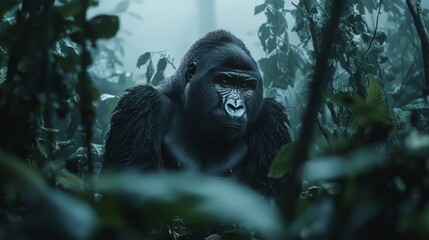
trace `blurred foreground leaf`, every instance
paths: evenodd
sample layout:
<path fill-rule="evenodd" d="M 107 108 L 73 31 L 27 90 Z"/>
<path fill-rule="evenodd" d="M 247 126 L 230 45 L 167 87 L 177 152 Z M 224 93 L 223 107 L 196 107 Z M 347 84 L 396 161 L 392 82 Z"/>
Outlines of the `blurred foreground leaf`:
<path fill-rule="evenodd" d="M 351 176 L 356 176 L 364 173 L 383 165 L 386 159 L 380 152 L 365 149 L 361 149 L 345 155 L 337 155 L 318 158 L 308 161 L 302 171 L 303 178 L 310 181 L 314 181 L 331 180 L 337 178 Z"/>
<path fill-rule="evenodd" d="M 264 239 L 278 239 L 282 232 L 278 210 L 272 205 L 260 198 L 258 194 L 229 179 L 208 176 L 195 173 L 177 173 L 172 174 L 158 173 L 140 175 L 130 172 L 101 175 L 92 185 L 101 196 L 94 204 L 88 197 L 82 197 L 86 190 L 86 185 L 73 175 L 62 171 L 57 176 L 57 185 L 73 191 L 66 193 L 48 185 L 43 177 L 21 160 L 17 158 L 0 151 L 0 171 L 1 189 L 5 194 L 10 209 L 26 209 L 25 214 L 15 213 L 17 220 L 9 226 L 0 227 L 0 231 L 4 232 L 7 238 L 34 239 L 97 239 L 104 234 L 106 229 L 110 229 L 120 234 L 140 233 L 140 236 L 148 236 L 162 224 L 167 224 L 180 217 L 186 225 L 212 226 L 232 223 L 243 229 L 248 229 L 255 232 Z"/>
<path fill-rule="evenodd" d="M 207 176 L 195 173 L 150 174 L 140 175 L 130 173 L 119 175 L 108 175 L 100 176 L 97 188 L 103 198 L 97 203 L 97 210 L 102 217 L 115 227 L 120 228 L 127 225 L 134 227 L 136 231 L 141 231 L 145 232 L 157 226 L 159 222 L 167 222 L 178 216 L 184 219 L 185 223 L 210 224 L 224 222 L 230 222 L 239 223 L 242 227 L 254 230 L 266 239 L 277 239 L 281 232 L 281 225 L 276 209 L 263 200 L 254 192 L 230 180 L 223 178 Z"/>
<path fill-rule="evenodd" d="M 99 224 L 96 216 L 89 204 L 79 199 L 66 194 L 48 186 L 43 179 L 37 172 L 26 165 L 19 159 L 0 150 L 0 178 L 2 185 L 10 204 L 15 203 L 20 203 L 19 207 L 23 207 L 27 209 L 25 216 L 13 223 L 13 226 L 5 230 L 6 239 L 90 239 Z"/>

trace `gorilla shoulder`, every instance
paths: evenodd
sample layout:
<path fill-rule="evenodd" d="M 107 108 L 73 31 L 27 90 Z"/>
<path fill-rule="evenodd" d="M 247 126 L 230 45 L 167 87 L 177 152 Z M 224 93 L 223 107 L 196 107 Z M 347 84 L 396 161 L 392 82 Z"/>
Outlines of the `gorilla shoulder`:
<path fill-rule="evenodd" d="M 160 120 L 163 118 L 171 116 L 174 103 L 160 91 L 149 85 L 139 85 L 127 90 L 118 103 L 112 115 L 110 127 L 105 143 L 106 145 L 104 156 L 104 168 L 113 168 L 126 169 L 133 168 L 150 170 L 159 168 L 161 159 L 160 153 L 160 148 L 155 146 L 160 146 L 162 139 L 161 135 L 165 134 L 168 122 Z"/>

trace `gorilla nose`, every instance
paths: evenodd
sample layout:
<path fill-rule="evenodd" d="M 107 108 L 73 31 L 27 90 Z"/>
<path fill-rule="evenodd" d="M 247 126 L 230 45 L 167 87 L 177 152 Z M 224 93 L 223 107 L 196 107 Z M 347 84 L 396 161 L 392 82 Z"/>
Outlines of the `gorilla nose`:
<path fill-rule="evenodd" d="M 225 109 L 228 114 L 233 117 L 240 117 L 244 115 L 245 111 L 245 106 L 243 101 L 242 100 L 228 99 L 225 104 Z"/>

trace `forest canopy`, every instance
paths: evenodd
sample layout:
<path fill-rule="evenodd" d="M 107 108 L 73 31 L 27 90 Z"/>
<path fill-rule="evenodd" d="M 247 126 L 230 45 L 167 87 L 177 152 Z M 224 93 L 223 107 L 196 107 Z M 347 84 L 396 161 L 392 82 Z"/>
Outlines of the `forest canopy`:
<path fill-rule="evenodd" d="M 264 95 L 275 99 L 285 107 L 290 123 L 290 131 L 293 141 L 283 146 L 270 166 L 269 177 L 283 180 L 282 194 L 274 203 L 232 180 L 199 173 L 178 173 L 167 175 L 158 173 L 138 174 L 113 172 L 101 173 L 104 144 L 113 110 L 125 89 L 142 83 L 156 86 L 164 80 L 168 69 L 175 69 L 174 57 L 168 51 L 155 49 L 142 53 L 134 65 L 145 73 L 140 76 L 123 70 L 123 40 L 116 35 L 121 27 L 119 18 L 134 1 L 121 0 L 113 11 L 88 17 L 88 10 L 98 6 L 99 0 L 1 0 L 0 12 L 0 239 L 196 239 L 194 234 L 213 239 L 429 239 L 429 93 L 429 11 L 420 0 L 331 0 L 295 0 L 292 8 L 286 8 L 284 0 L 262 0 L 254 8 L 254 15 L 265 15 L 254 37 L 265 55 L 257 61 L 264 83 Z M 299 37 L 299 45 L 290 41 L 292 35 Z M 222 231 L 212 231 L 211 226 L 221 227 Z M 288 22 L 292 17 L 294 24 Z"/>

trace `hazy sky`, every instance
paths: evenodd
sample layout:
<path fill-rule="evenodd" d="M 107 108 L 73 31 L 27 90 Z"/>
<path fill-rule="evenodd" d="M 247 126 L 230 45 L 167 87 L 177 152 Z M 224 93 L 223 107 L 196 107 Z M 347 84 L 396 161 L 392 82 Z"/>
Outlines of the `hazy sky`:
<path fill-rule="evenodd" d="M 139 56 L 147 51 L 157 51 L 163 49 L 175 57 L 175 65 L 178 66 L 183 55 L 192 43 L 209 31 L 216 29 L 225 29 L 230 31 L 245 42 L 255 59 L 260 59 L 264 54 L 257 36 L 258 27 L 266 20 L 264 13 L 254 16 L 254 6 L 264 3 L 264 0 L 130 0 L 131 3 L 126 13 L 119 14 L 121 22 L 121 29 L 118 36 L 125 39 L 124 69 L 129 72 L 144 73 L 145 69 L 136 69 L 135 65 Z M 111 13 L 122 0 L 105 0 L 100 2 L 100 6 L 90 11 L 89 16 L 99 13 Z M 288 13 L 287 18 L 289 30 L 294 26 L 294 20 Z M 294 9 L 292 3 L 297 1 L 285 1 L 285 9 Z M 290 41 L 294 44 L 298 43 L 294 33 L 290 33 Z M 429 8 L 429 1 L 425 0 L 421 2 L 424 8 Z M 167 74 L 172 73 L 172 69 L 167 67 Z M 132 35 L 125 33 L 129 31 Z"/>
<path fill-rule="evenodd" d="M 258 27 L 265 21 L 265 14 L 254 15 L 254 7 L 264 2 L 263 0 L 133 0 L 127 11 L 142 17 L 142 20 L 136 18 L 127 13 L 120 14 L 121 26 L 122 31 L 117 35 L 125 40 L 125 51 L 124 64 L 125 70 L 130 72 L 137 71 L 145 71 L 145 69 L 135 69 L 137 58 L 146 51 L 155 51 L 164 49 L 171 53 L 175 58 L 175 66 L 179 65 L 181 59 L 190 45 L 207 32 L 216 29 L 225 29 L 230 31 L 245 42 L 255 59 L 259 59 L 263 56 L 263 52 L 257 36 Z M 101 13 L 105 13 L 113 10 L 120 0 L 111 0 L 107 1 L 100 1 L 100 6 L 96 9 L 90 12 L 90 14 Z M 204 2 L 209 5 L 213 3 L 212 14 L 214 11 L 214 23 L 211 25 L 210 14 L 204 11 L 211 11 L 203 8 Z M 132 32 L 130 37 L 125 31 Z"/>

